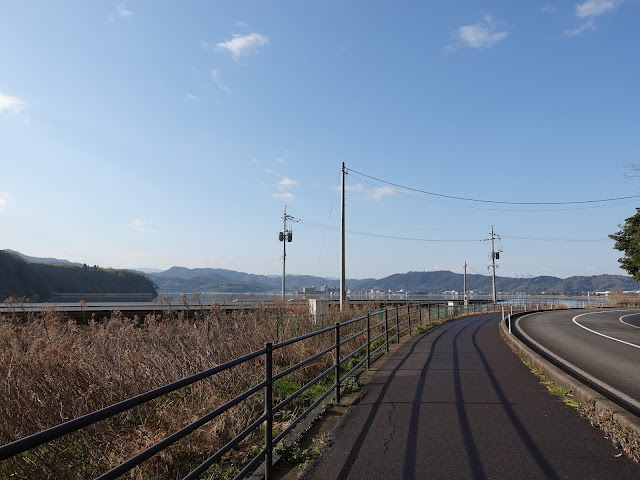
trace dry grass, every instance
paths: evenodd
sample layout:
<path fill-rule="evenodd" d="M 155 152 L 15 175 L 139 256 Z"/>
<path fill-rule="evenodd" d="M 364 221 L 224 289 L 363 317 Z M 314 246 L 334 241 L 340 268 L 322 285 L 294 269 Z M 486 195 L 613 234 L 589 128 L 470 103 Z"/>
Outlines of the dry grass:
<path fill-rule="evenodd" d="M 640 308 L 640 295 L 631 293 L 615 292 L 610 295 L 607 305 L 608 306 L 619 308 Z"/>
<path fill-rule="evenodd" d="M 192 311 L 190 318 L 180 315 L 125 318 L 116 311 L 110 318 L 81 325 L 66 319 L 53 309 L 27 317 L 11 314 L 0 318 L 0 444 L 7 443 L 204 370 L 262 348 L 265 342 L 275 342 L 277 320 L 279 341 L 315 330 L 321 326 L 310 320 L 305 306 L 271 310 L 261 305 L 250 313 L 237 312 L 229 316 L 215 304 Z M 264 359 L 260 357 L 232 369 L 13 458 L 0 462 L 0 478 L 78 479 L 97 476 L 152 445 L 262 381 L 264 374 Z M 263 395 L 256 394 L 224 415 L 211 422 L 131 472 L 126 478 L 146 479 L 182 477 L 259 417 L 264 409 Z M 333 331 L 279 350 L 274 355 L 274 371 L 281 371 L 334 343 Z M 244 441 L 239 449 L 211 471 L 211 476 L 223 478 L 262 448 L 262 435 L 257 434 Z M 329 354 L 295 372 L 288 381 L 301 385 L 330 366 L 334 358 Z M 337 312 L 328 312 L 322 320 L 326 327 L 341 319 Z M 355 325 L 343 332 L 343 338 L 362 327 Z M 362 338 L 349 347 L 354 348 L 362 344 Z"/>

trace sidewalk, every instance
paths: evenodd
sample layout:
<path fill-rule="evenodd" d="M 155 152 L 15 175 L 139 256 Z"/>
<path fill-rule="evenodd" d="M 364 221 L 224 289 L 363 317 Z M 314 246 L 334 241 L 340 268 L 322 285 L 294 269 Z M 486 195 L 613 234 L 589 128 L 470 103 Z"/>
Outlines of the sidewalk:
<path fill-rule="evenodd" d="M 426 334 L 413 337 L 394 353 L 363 388 L 359 401 L 351 406 L 333 430 L 333 445 L 312 469 L 303 476 L 304 480 L 353 479 L 611 479 L 640 479 L 640 466 L 625 457 L 615 457 L 619 453 L 601 431 L 593 427 L 573 409 L 548 393 L 546 389 L 501 339 L 498 330 L 498 315 L 485 315 L 449 322 Z"/>

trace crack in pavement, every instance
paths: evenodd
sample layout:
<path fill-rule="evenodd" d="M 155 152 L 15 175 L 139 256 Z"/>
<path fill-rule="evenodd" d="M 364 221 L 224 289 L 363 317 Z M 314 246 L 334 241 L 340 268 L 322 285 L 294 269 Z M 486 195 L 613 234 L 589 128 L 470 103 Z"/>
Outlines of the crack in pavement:
<path fill-rule="evenodd" d="M 390 402 L 391 408 L 388 415 L 387 420 L 391 428 L 391 431 L 388 438 L 383 444 L 385 448 L 385 452 L 388 451 L 389 447 L 388 445 L 393 439 L 395 432 L 396 428 L 392 420 L 394 417 L 395 408 L 395 404 L 394 402 Z"/>

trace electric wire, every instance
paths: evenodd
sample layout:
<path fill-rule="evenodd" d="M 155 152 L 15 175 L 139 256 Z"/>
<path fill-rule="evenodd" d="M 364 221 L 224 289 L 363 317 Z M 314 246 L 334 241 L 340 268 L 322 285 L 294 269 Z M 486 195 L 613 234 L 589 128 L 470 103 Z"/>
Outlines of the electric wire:
<path fill-rule="evenodd" d="M 381 238 L 399 240 L 441 243 L 454 242 L 483 242 L 489 240 L 485 238 L 481 239 L 431 239 L 390 235 L 346 229 L 344 233 Z M 496 240 L 500 241 L 503 238 L 519 240 L 525 240 L 551 242 L 601 242 L 610 241 L 610 239 L 606 239 L 590 238 L 586 239 L 572 238 L 538 237 L 507 235 L 500 235 L 501 239 L 496 236 Z M 295 218 L 299 223 L 318 228 L 335 231 L 340 231 L 340 226 L 328 225 L 303 219 Z M 497 250 L 502 250 L 501 244 Z"/>
<path fill-rule="evenodd" d="M 486 211 L 511 212 L 524 213 L 535 213 L 558 212 L 586 210 L 604 208 L 613 206 L 634 203 L 634 200 L 621 201 L 616 203 L 609 203 L 601 205 L 592 205 L 576 207 L 560 208 L 531 208 L 527 209 L 484 207 L 468 205 L 463 205 L 430 199 L 411 194 L 401 190 L 392 190 L 394 194 L 397 194 L 422 201 L 439 205 L 444 205 L 459 208 Z M 361 179 L 362 182 L 373 187 L 380 188 L 380 184 Z M 354 171 L 353 173 L 359 174 Z"/>
<path fill-rule="evenodd" d="M 416 241 L 425 242 L 480 242 L 485 239 L 432 239 L 409 237 L 405 237 L 367 232 L 346 229 L 345 233 L 353 234 L 357 235 L 398 240 Z M 301 223 L 307 225 L 334 231 L 339 231 L 340 227 L 313 222 L 298 218 L 297 220 Z"/>
<path fill-rule="evenodd" d="M 481 203 L 515 205 L 579 205 L 610 202 L 640 198 L 640 195 L 618 197 L 614 198 L 561 202 L 520 202 L 496 200 L 491 200 L 457 196 L 431 192 L 394 183 L 375 177 L 363 173 L 349 168 L 344 169 L 349 173 L 354 173 L 363 177 L 398 188 L 418 193 L 457 200 Z"/>

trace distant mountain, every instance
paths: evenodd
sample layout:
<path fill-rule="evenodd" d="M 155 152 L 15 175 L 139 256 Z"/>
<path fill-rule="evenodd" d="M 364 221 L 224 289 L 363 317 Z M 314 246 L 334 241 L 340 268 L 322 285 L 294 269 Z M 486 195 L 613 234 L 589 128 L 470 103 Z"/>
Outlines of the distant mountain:
<path fill-rule="evenodd" d="M 16 255 L 20 257 L 28 262 L 35 263 L 39 263 L 55 265 L 69 265 L 82 266 L 82 264 L 68 261 L 68 260 L 52 258 L 47 258 L 31 257 L 10 249 L 5 249 L 4 252 L 10 253 Z"/>
<path fill-rule="evenodd" d="M 556 294 L 581 293 L 600 291 L 624 291 L 640 289 L 640 282 L 635 282 L 629 277 L 614 275 L 598 275 L 596 276 L 576 276 L 563 279 L 557 277 L 545 276 L 530 278 L 518 278 L 496 277 L 497 290 L 501 292 L 535 294 L 539 293 Z M 439 293 L 452 290 L 463 291 L 463 275 L 447 271 L 436 272 L 410 272 L 403 274 L 392 275 L 379 280 L 371 280 L 355 282 L 355 287 L 363 290 L 396 291 L 400 289 L 414 293 Z M 491 277 L 482 275 L 467 275 L 467 289 L 480 292 L 492 292 L 492 287 Z"/>
<path fill-rule="evenodd" d="M 90 277 L 84 278 L 88 271 L 118 272 L 121 279 L 133 275 L 154 283 L 160 293 L 222 292 L 237 293 L 252 293 L 279 292 L 281 288 L 281 277 L 277 275 L 258 275 L 218 268 L 188 268 L 175 266 L 167 270 L 154 272 L 148 268 L 144 274 L 123 270 L 99 269 L 58 259 L 30 257 L 15 251 L 5 250 L 0 252 L 23 261 L 20 265 L 5 256 L 0 269 L 0 296 L 10 290 L 23 292 L 23 296 L 45 298 L 53 292 L 71 291 L 75 288 L 99 291 L 100 287 L 95 274 Z M 621 275 L 576 276 L 563 279 L 551 276 L 534 276 L 525 273 L 507 277 L 496 277 L 497 291 L 507 293 L 546 294 L 563 294 L 602 291 L 619 291 L 640 290 L 640 283 Z M 401 291 L 424 294 L 463 290 L 463 275 L 447 271 L 430 272 L 410 272 L 392 275 L 379 279 L 347 279 L 347 287 L 353 292 L 380 291 Z M 304 275 L 286 275 L 286 291 L 301 291 L 305 287 L 316 286 L 339 287 L 339 279 Z M 43 266 L 74 267 L 75 272 L 84 271 L 84 275 L 76 274 L 76 280 L 84 279 L 86 286 L 76 283 L 73 289 L 67 285 L 63 291 L 61 283 L 51 284 L 51 277 L 55 269 L 50 272 Z M 488 293 L 492 291 L 491 277 L 487 275 L 471 274 L 467 276 L 467 290 Z M 110 285 L 106 291 L 119 288 L 110 276 L 105 273 L 100 279 Z M 42 266 L 35 269 L 28 266 L 38 264 Z M 50 278 L 42 277 L 47 271 Z M 14 283 L 9 289 L 9 279 Z"/>
<path fill-rule="evenodd" d="M 281 287 L 281 277 L 249 274 L 225 269 L 173 267 L 159 274 L 149 274 L 161 293 L 192 292 L 249 292 L 258 293 L 279 291 Z M 504 277 L 496 277 L 497 290 L 501 292 L 534 294 L 539 293 L 566 294 L 580 292 L 636 290 L 640 289 L 640 283 L 634 281 L 629 277 L 614 275 L 598 275 L 596 276 L 579 276 L 562 279 L 558 277 L 548 276 L 516 278 Z M 347 286 L 352 292 L 361 291 L 408 291 L 414 293 L 440 293 L 453 290 L 463 291 L 463 275 L 447 271 L 413 272 L 392 275 L 379 279 L 347 279 Z M 298 275 L 287 275 L 286 282 L 287 291 L 302 291 L 303 287 L 328 285 L 330 287 L 339 287 L 339 280 L 312 276 Z M 472 291 L 488 293 L 492 291 L 491 276 L 474 274 L 467 276 L 467 289 Z"/>
<path fill-rule="evenodd" d="M 159 292 L 164 293 L 187 292 L 228 292 L 243 293 L 248 292 L 261 293 L 269 291 L 281 291 L 281 276 L 271 276 L 250 274 L 231 270 L 211 268 L 200 268 L 190 269 L 182 267 L 173 267 L 163 272 L 148 274 L 149 278 L 158 286 Z M 300 291 L 305 287 L 314 285 L 318 287 L 322 285 L 337 286 L 339 282 L 319 277 L 303 275 L 287 275 L 286 280 L 287 291 Z"/>

